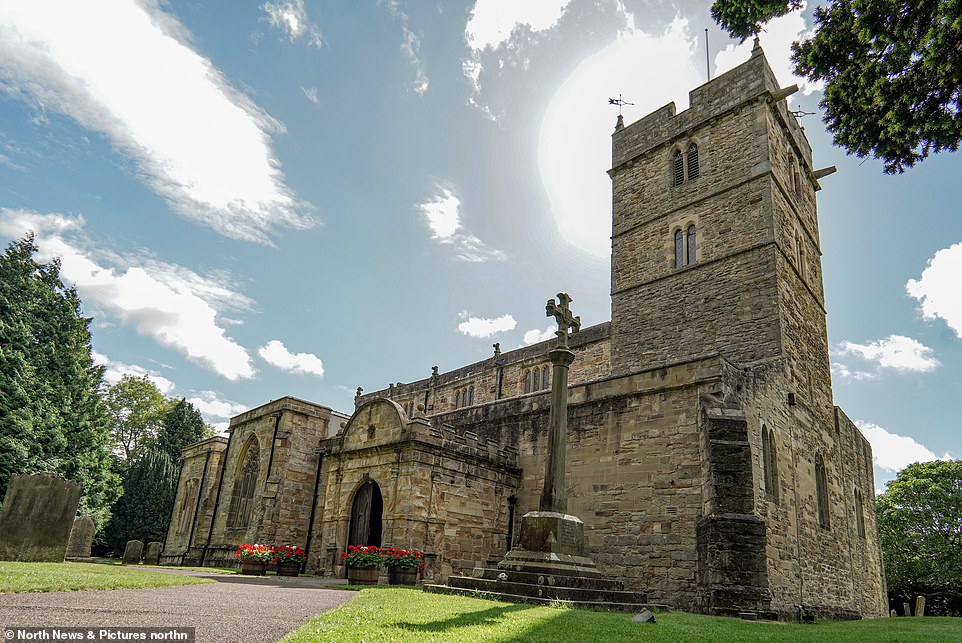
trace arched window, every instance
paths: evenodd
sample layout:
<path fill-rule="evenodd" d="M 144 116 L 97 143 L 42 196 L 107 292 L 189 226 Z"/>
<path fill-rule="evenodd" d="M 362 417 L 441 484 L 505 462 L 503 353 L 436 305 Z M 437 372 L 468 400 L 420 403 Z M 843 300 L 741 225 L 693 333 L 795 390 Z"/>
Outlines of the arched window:
<path fill-rule="evenodd" d="M 684 164 L 681 152 L 676 150 L 673 157 L 673 186 L 681 185 L 684 181 Z"/>
<path fill-rule="evenodd" d="M 548 389 L 550 384 L 549 379 L 549 367 L 545 365 L 542 369 L 542 389 Z"/>
<path fill-rule="evenodd" d="M 184 492 L 178 520 L 177 534 L 182 535 L 187 534 L 189 526 L 192 521 L 194 511 L 198 492 L 199 481 L 195 478 L 191 478 L 185 482 Z"/>
<path fill-rule="evenodd" d="M 536 390 L 541 390 L 541 384 L 540 369 L 536 367 L 533 371 L 533 390 L 538 391 Z"/>
<path fill-rule="evenodd" d="M 532 374 L 530 370 L 525 370 L 523 380 L 523 393 L 527 394 L 531 392 L 531 380 Z"/>
<path fill-rule="evenodd" d="M 696 144 L 692 143 L 689 147 L 687 153 L 687 179 L 692 180 L 698 177 L 699 175 L 698 149 Z"/>
<path fill-rule="evenodd" d="M 862 495 L 857 488 L 854 493 L 854 505 L 856 522 L 857 534 L 860 538 L 865 538 L 865 532 L 864 519 Z"/>
<path fill-rule="evenodd" d="M 687 264 L 690 265 L 696 263 L 696 228 L 694 223 L 687 228 Z"/>
<path fill-rule="evenodd" d="M 829 500 L 827 482 L 824 464 L 820 454 L 816 454 L 815 459 L 815 473 L 816 495 L 818 519 L 820 527 L 826 529 L 830 529 Z"/>
<path fill-rule="evenodd" d="M 683 232 L 680 229 L 675 232 L 674 238 L 675 250 L 675 267 L 680 268 L 684 266 L 686 257 L 684 246 L 685 237 Z"/>
<path fill-rule="evenodd" d="M 228 517 L 228 529 L 244 529 L 248 527 L 253 507 L 253 501 L 259 469 L 259 447 L 256 438 L 252 437 L 248 442 L 246 449 L 243 454 L 238 460 Z"/>
<path fill-rule="evenodd" d="M 455 396 L 455 407 L 457 408 L 461 408 L 462 404 L 461 403 L 461 391 L 457 389 Z"/>
<path fill-rule="evenodd" d="M 467 406 L 470 406 L 474 404 L 474 398 L 475 390 L 473 386 L 471 386 L 468 391 L 468 399 Z"/>
<path fill-rule="evenodd" d="M 767 426 L 762 425 L 762 458 L 764 482 L 764 490 L 767 496 L 776 503 L 778 499 L 778 488 L 776 448 L 774 442 L 772 432 Z"/>

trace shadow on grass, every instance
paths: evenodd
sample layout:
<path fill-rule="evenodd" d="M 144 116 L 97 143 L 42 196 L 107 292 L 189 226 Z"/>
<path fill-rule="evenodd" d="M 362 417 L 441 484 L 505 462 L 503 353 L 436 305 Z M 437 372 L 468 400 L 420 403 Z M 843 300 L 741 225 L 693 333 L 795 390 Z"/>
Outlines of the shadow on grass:
<path fill-rule="evenodd" d="M 425 623 L 413 623 L 401 621 L 395 622 L 392 626 L 415 632 L 445 632 L 465 627 L 492 625 L 504 615 L 515 611 L 531 609 L 531 605 L 515 604 L 504 604 L 483 610 L 467 612 L 451 618 Z"/>

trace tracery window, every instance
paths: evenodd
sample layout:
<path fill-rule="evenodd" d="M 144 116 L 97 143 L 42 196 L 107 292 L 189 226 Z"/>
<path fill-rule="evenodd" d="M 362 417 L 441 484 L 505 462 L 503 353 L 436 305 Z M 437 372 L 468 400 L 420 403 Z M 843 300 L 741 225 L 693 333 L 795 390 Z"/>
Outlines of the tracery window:
<path fill-rule="evenodd" d="M 228 529 L 245 529 L 249 524 L 253 506 L 253 502 L 259 469 L 259 447 L 256 438 L 252 436 L 248 443 L 242 456 L 237 462 L 242 465 L 237 468 L 228 515 Z"/>
<path fill-rule="evenodd" d="M 818 519 L 820 527 L 826 529 L 830 528 L 829 500 L 827 483 L 824 463 L 820 454 L 816 454 L 815 459 L 815 473 L 816 495 Z"/>
<path fill-rule="evenodd" d="M 538 366 L 525 369 L 522 375 L 522 389 L 523 393 L 531 393 L 550 388 L 550 371 L 548 365 Z"/>
<path fill-rule="evenodd" d="M 455 408 L 463 408 L 474 405 L 475 399 L 475 389 L 473 385 L 468 386 L 457 389 L 455 393 Z"/>

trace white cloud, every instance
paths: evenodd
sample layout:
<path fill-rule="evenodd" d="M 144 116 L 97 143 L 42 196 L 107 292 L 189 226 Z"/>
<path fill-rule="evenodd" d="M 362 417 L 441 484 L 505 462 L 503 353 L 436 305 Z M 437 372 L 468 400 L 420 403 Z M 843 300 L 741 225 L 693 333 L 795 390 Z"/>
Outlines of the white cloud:
<path fill-rule="evenodd" d="M 930 372 L 937 368 L 940 363 L 933 355 L 932 349 L 911 338 L 899 335 L 891 335 L 887 338 L 864 344 L 859 344 L 847 341 L 840 342 L 836 355 L 852 355 L 877 364 L 881 368 L 889 368 L 901 372 Z"/>
<path fill-rule="evenodd" d="M 132 365 L 113 360 L 102 354 L 92 351 L 92 356 L 94 363 L 105 366 L 104 379 L 108 384 L 116 384 L 126 375 L 137 377 L 147 376 L 162 394 L 169 396 L 176 387 L 173 381 L 154 372 L 137 365 Z"/>
<path fill-rule="evenodd" d="M 426 73 L 424 63 L 420 56 L 421 36 L 408 28 L 409 16 L 401 10 L 397 0 L 378 0 L 378 6 L 386 8 L 388 12 L 402 23 L 402 32 L 403 38 L 400 48 L 402 52 L 415 69 L 416 78 L 410 83 L 409 88 L 419 95 L 423 95 L 428 89 L 430 83 Z"/>
<path fill-rule="evenodd" d="M 258 354 L 268 363 L 282 370 L 297 374 L 315 375 L 322 378 L 324 373 L 323 363 L 316 355 L 309 353 L 291 353 L 280 340 L 272 340 L 258 349 Z"/>
<path fill-rule="evenodd" d="M 527 25 L 534 31 L 541 31 L 551 28 L 564 13 L 571 0 L 563 0 L 532 2 L 519 2 L 515 0 L 477 0 L 470 14 L 465 30 L 465 39 L 471 49 L 482 50 L 489 47 L 496 48 L 509 40 L 512 32 L 518 25 Z"/>
<path fill-rule="evenodd" d="M 832 362 L 830 366 L 833 378 L 845 381 L 861 381 L 874 379 L 878 375 L 875 373 L 856 369 L 854 370 L 844 363 L 838 362 Z"/>
<path fill-rule="evenodd" d="M 491 118 L 496 117 L 480 97 L 480 77 L 483 72 L 482 53 L 487 50 L 504 50 L 504 56 L 498 56 L 497 63 L 501 68 L 506 64 L 506 60 L 520 45 L 511 43 L 513 34 L 518 27 L 526 26 L 532 32 L 545 31 L 555 26 L 567 8 L 570 0 L 519 2 L 515 0 L 477 0 L 471 11 L 465 29 L 465 42 L 469 50 L 469 56 L 462 60 L 462 71 L 473 87 L 473 94 L 469 102 Z"/>
<path fill-rule="evenodd" d="M 623 93 L 626 100 L 637 104 L 631 108 L 633 113 L 645 114 L 674 99 L 680 111 L 687 107 L 687 91 L 704 81 L 694 62 L 697 40 L 689 34 L 687 21 L 677 18 L 665 33 L 650 35 L 635 27 L 633 17 L 628 13 L 628 25 L 610 45 L 582 61 L 552 97 L 540 126 L 538 155 L 541 176 L 560 234 L 568 243 L 600 258 L 610 254 L 611 214 L 611 182 L 606 173 L 611 163 L 611 136 L 616 116 L 604 99 Z M 671 59 L 672 64 L 652 64 Z"/>
<path fill-rule="evenodd" d="M 897 472 L 915 462 L 933 461 L 937 459 L 952 460 L 952 456 L 948 453 L 939 458 L 929 449 L 911 437 L 891 433 L 882 427 L 871 423 L 855 420 L 856 425 L 872 446 L 874 464 L 880 469 L 892 472 Z"/>
<path fill-rule="evenodd" d="M 305 97 L 310 102 L 316 105 L 320 103 L 316 87 L 312 87 L 306 88 L 302 86 L 301 89 Z"/>
<path fill-rule="evenodd" d="M 468 317 L 467 313 L 462 313 L 462 318 L 468 318 L 458 325 L 458 331 L 465 335 L 478 338 L 482 338 L 489 337 L 498 333 L 513 330 L 516 326 L 516 321 L 509 313 L 500 317 L 490 319 L 486 318 Z"/>
<path fill-rule="evenodd" d="M 211 421 L 211 419 L 228 419 L 234 416 L 249 410 L 249 406 L 221 398 L 219 394 L 213 391 L 206 390 L 197 392 L 186 398 L 194 407 L 204 415 L 206 421 Z"/>
<path fill-rule="evenodd" d="M 0 209 L 0 233 L 12 238 L 22 237 L 29 229 L 35 232 L 40 257 L 45 260 L 60 256 L 62 277 L 75 285 L 85 303 L 116 315 L 123 323 L 133 326 L 139 333 L 152 337 L 160 344 L 176 350 L 195 362 L 230 380 L 251 378 L 255 374 L 247 351 L 227 335 L 220 319 L 221 312 L 232 308 L 245 309 L 254 304 L 249 298 L 229 288 L 229 280 L 224 273 L 203 277 L 183 267 L 143 257 L 125 257 L 97 251 L 76 239 L 84 224 L 83 218 L 19 210 Z"/>
<path fill-rule="evenodd" d="M 536 329 L 529 330 L 524 333 L 522 341 L 524 346 L 526 346 L 548 340 L 556 336 L 557 326 L 549 326 L 543 331 Z"/>
<path fill-rule="evenodd" d="M 929 261 L 918 280 L 912 279 L 907 282 L 906 289 L 908 294 L 919 301 L 921 311 L 925 319 L 930 320 L 937 318 L 942 318 L 954 332 L 958 338 L 962 340 L 962 300 L 959 296 L 959 276 L 962 272 L 962 243 L 957 243 L 949 247 L 938 251 Z"/>
<path fill-rule="evenodd" d="M 232 88 L 219 70 L 190 46 L 190 36 L 178 22 L 152 2 L 147 5 L 121 0 L 39 2 L 10 0 L 0 4 L 0 91 L 35 105 L 39 114 L 54 111 L 67 115 L 88 130 L 104 134 L 116 148 L 136 163 L 138 175 L 181 215 L 204 224 L 229 237 L 267 243 L 274 226 L 305 228 L 311 226 L 311 205 L 298 201 L 288 187 L 270 145 L 271 134 L 283 132 L 283 127 L 243 95 Z"/>
<path fill-rule="evenodd" d="M 276 2 L 267 2 L 261 7 L 267 14 L 269 23 L 274 27 L 284 32 L 292 43 L 302 38 L 306 39 L 309 45 L 318 48 L 322 46 L 322 36 L 317 26 L 312 23 L 307 16 L 303 0 L 283 0 Z"/>
<path fill-rule="evenodd" d="M 790 60 L 792 42 L 811 38 L 812 30 L 802 14 L 802 10 L 794 11 L 765 24 L 759 36 L 760 43 L 773 72 L 782 87 L 798 84 L 802 95 L 809 95 L 816 91 L 822 91 L 824 85 L 821 81 L 813 83 L 806 78 L 793 75 L 794 65 Z M 737 66 L 749 58 L 754 44 L 753 39 L 750 38 L 739 44 L 731 44 L 715 56 L 715 76 Z M 792 97 L 788 97 L 788 103 L 792 103 Z"/>
<path fill-rule="evenodd" d="M 481 240 L 463 229 L 460 220 L 461 201 L 450 186 L 438 185 L 434 197 L 416 206 L 423 216 L 432 234 L 432 239 L 454 247 L 457 259 L 471 262 L 480 262 L 492 259 L 501 259 L 504 255 L 499 251 L 487 248 Z"/>

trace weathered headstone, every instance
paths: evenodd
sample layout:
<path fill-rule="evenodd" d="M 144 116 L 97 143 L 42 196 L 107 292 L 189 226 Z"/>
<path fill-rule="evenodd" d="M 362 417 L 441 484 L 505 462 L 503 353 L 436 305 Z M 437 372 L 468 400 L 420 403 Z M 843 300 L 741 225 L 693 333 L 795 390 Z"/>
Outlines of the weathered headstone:
<path fill-rule="evenodd" d="M 70 535 L 80 498 L 81 488 L 78 483 L 69 481 L 54 473 L 41 473 L 29 475 L 15 475 L 10 478 L 0 516 L 0 560 L 52 562 L 60 562 L 64 560 Z"/>
<path fill-rule="evenodd" d="M 95 526 L 93 520 L 88 516 L 79 516 L 75 518 L 70 535 L 66 552 L 66 557 L 71 558 L 89 558 L 91 555 L 92 544 L 95 532 Z"/>
<path fill-rule="evenodd" d="M 921 596 L 917 596 L 915 608 L 915 616 L 919 617 L 924 616 L 925 602 L 925 597 L 920 595 Z"/>
<path fill-rule="evenodd" d="M 906 602 L 903 602 L 903 608 L 904 616 L 912 616 L 910 603 Z"/>
<path fill-rule="evenodd" d="M 159 542 L 153 541 L 148 543 L 147 544 L 144 553 L 144 565 L 158 565 L 163 543 Z"/>
<path fill-rule="evenodd" d="M 897 617 L 897 612 L 895 609 L 891 609 L 890 612 L 890 617 Z"/>
<path fill-rule="evenodd" d="M 127 542 L 123 556 L 122 564 L 140 564 L 144 546 L 144 542 L 137 540 L 132 540 Z"/>

